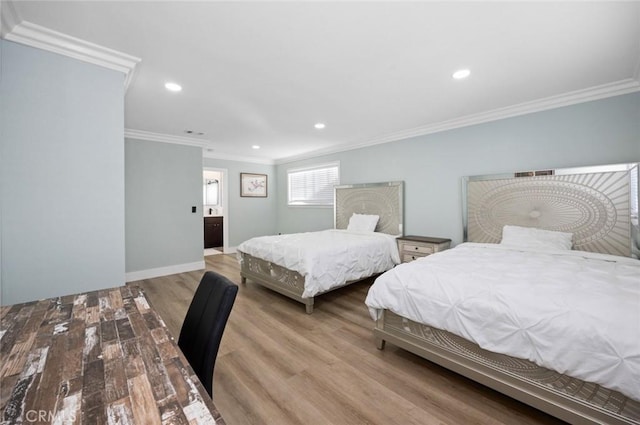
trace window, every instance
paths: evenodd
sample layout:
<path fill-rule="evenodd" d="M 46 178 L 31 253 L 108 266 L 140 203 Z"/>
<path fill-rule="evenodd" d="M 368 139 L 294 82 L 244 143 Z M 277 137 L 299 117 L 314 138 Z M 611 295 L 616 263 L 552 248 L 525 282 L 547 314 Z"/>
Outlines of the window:
<path fill-rule="evenodd" d="M 288 205 L 297 206 L 332 206 L 334 197 L 334 186 L 339 184 L 339 162 L 335 162 L 311 167 L 287 170 L 288 182 Z"/>

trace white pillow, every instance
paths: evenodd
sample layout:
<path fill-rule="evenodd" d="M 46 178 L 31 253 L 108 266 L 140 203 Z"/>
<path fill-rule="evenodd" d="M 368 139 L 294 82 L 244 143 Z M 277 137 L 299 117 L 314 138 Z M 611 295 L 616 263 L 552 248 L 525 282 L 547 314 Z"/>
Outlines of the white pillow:
<path fill-rule="evenodd" d="M 523 249 L 550 250 L 570 250 L 572 247 L 572 240 L 573 234 L 569 233 L 539 229 L 535 228 L 506 225 L 503 228 L 501 244 L 510 247 Z"/>
<path fill-rule="evenodd" d="M 349 221 L 348 225 L 347 230 L 351 231 L 366 232 L 374 232 L 379 219 L 379 215 L 370 215 L 353 213 Z"/>

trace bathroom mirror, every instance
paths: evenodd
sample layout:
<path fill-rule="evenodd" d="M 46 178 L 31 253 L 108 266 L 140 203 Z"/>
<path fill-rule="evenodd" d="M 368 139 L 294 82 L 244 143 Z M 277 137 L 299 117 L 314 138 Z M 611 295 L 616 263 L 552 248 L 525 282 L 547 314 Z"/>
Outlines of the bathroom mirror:
<path fill-rule="evenodd" d="M 214 179 L 204 178 L 203 197 L 203 201 L 204 205 L 219 205 L 219 179 Z"/>

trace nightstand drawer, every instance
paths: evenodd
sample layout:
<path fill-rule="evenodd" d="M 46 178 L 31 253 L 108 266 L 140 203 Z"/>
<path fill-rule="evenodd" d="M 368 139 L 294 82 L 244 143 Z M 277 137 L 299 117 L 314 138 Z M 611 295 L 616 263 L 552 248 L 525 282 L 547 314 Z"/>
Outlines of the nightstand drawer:
<path fill-rule="evenodd" d="M 402 255 L 401 261 L 404 263 L 410 262 L 419 259 L 417 258 L 422 258 L 428 256 L 426 255 L 414 254 L 403 252 Z"/>
<path fill-rule="evenodd" d="M 420 254 L 426 255 L 434 253 L 434 249 L 433 245 L 416 245 L 404 243 L 403 242 L 402 247 L 403 254 L 415 253 Z"/>
<path fill-rule="evenodd" d="M 401 262 L 405 263 L 413 261 L 419 258 L 428 256 L 435 253 L 448 249 L 450 247 L 451 239 L 417 236 L 404 236 L 397 239 L 399 252 L 401 258 Z"/>

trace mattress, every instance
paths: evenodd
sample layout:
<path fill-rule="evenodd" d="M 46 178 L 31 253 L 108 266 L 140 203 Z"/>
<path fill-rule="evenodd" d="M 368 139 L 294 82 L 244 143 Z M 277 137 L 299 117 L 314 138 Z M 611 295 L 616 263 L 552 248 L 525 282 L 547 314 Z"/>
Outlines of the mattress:
<path fill-rule="evenodd" d="M 445 330 L 478 344 L 483 349 L 531 361 L 540 366 L 618 391 L 635 400 L 640 400 L 640 261 L 628 258 L 576 251 L 541 251 L 508 249 L 498 244 L 465 243 L 453 249 L 398 266 L 379 277 L 372 286 L 365 301 L 373 318 L 377 318 L 380 311 L 386 309 L 419 323 Z"/>
<path fill-rule="evenodd" d="M 400 262 L 395 236 L 376 232 L 356 232 L 345 230 L 332 229 L 323 231 L 271 236 L 256 237 L 244 242 L 238 246 L 237 251 L 265 260 L 297 272 L 305 278 L 303 297 L 311 297 L 342 285 L 349 281 L 362 279 L 389 270 Z"/>

